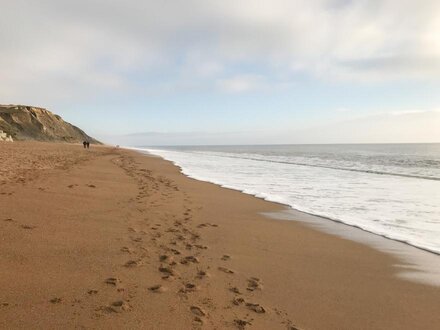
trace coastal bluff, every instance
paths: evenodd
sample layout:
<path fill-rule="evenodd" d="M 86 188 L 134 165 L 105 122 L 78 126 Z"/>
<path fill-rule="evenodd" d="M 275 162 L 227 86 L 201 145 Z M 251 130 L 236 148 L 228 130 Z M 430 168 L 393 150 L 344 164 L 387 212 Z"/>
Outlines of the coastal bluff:
<path fill-rule="evenodd" d="M 44 108 L 22 105 L 0 105 L 0 141 L 25 141 L 29 140 L 53 142 L 60 142 L 77 143 L 86 140 L 94 144 L 100 144 L 100 142 L 86 134 L 83 130 L 63 120 L 60 116 L 55 114 Z"/>

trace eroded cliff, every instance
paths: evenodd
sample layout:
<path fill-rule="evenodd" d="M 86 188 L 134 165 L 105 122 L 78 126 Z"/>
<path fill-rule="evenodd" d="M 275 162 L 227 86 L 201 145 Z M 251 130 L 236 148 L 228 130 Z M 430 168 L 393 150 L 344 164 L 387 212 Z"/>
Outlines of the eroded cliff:
<path fill-rule="evenodd" d="M 0 105 L 0 129 L 15 140 L 34 140 L 41 141 L 68 142 L 72 143 L 86 140 L 92 143 L 99 144 L 100 142 L 89 136 L 79 128 L 65 121 L 59 116 L 51 112 L 46 109 L 37 107 L 20 105 Z"/>

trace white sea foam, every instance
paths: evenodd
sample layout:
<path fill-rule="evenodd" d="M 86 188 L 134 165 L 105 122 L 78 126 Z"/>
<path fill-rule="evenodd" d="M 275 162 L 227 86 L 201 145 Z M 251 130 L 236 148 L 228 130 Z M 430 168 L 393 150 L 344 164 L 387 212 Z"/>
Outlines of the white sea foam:
<path fill-rule="evenodd" d="M 282 203 L 301 211 L 320 216 L 357 227 L 373 233 L 404 242 L 440 255 L 440 146 L 419 150 L 415 147 L 353 147 L 349 152 L 342 146 L 312 148 L 292 146 L 279 147 L 218 147 L 167 149 L 142 149 L 171 161 L 182 168 L 183 173 L 193 178 L 218 184 L 225 187 L 239 190 L 267 200 Z"/>

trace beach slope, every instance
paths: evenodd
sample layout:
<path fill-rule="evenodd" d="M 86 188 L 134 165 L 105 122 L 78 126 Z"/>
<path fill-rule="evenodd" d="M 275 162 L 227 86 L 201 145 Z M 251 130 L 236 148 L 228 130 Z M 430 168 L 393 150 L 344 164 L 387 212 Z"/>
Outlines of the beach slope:
<path fill-rule="evenodd" d="M 170 162 L 131 151 L 100 146 L 85 150 L 79 145 L 26 142 L 0 144 L 0 328 L 16 329 L 81 328 L 174 329 L 228 329 L 438 329 L 440 325 L 440 291 L 438 287 L 419 284 L 397 278 L 394 265 L 401 262 L 390 256 L 364 245 L 320 232 L 293 221 L 278 221 L 264 217 L 261 213 L 284 210 L 283 206 L 211 184 L 187 178 Z"/>

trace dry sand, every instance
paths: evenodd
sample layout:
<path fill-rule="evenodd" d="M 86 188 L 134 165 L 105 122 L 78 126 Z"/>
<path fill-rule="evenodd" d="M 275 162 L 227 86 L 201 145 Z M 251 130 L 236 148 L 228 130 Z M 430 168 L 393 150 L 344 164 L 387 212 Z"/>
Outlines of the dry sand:
<path fill-rule="evenodd" d="M 440 288 L 400 280 L 395 275 L 394 258 L 364 245 L 322 233 L 296 222 L 277 221 L 266 218 L 259 213 L 281 210 L 282 206 L 185 177 L 170 163 L 158 158 L 144 156 L 131 151 L 101 147 L 85 150 L 79 145 L 27 143 L 0 143 L 0 329 L 108 328 L 145 329 L 210 329 L 239 328 L 262 329 L 422 329 L 440 329 Z"/>

